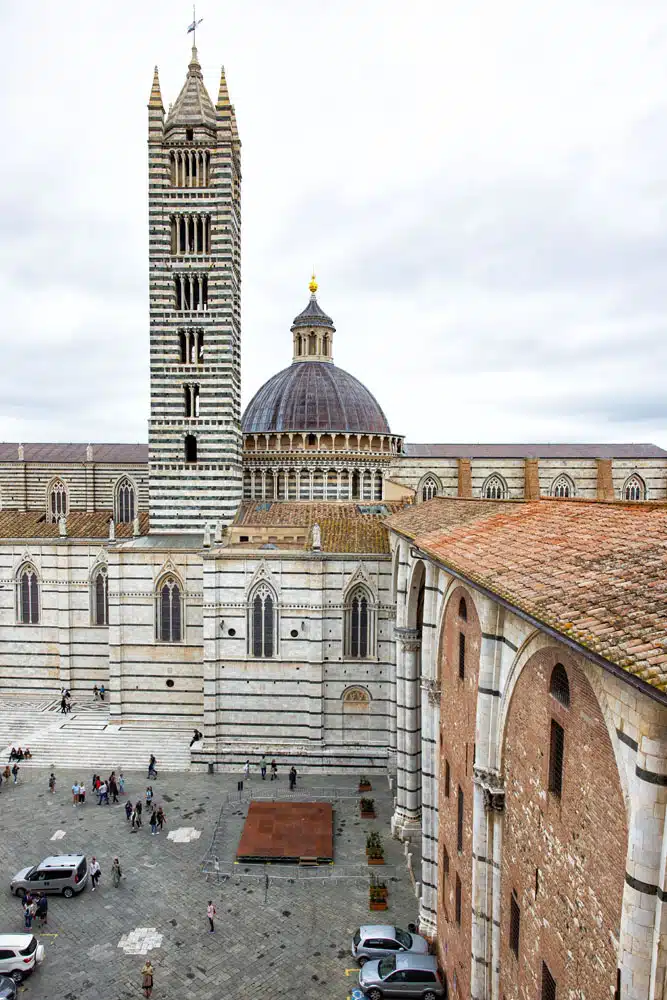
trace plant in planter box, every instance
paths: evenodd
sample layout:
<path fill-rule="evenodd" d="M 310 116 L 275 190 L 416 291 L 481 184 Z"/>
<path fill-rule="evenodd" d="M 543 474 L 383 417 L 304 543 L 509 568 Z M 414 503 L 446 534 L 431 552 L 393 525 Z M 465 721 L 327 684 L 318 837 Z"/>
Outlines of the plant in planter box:
<path fill-rule="evenodd" d="M 384 864 L 384 852 L 379 835 L 378 833 L 375 839 L 367 851 L 368 861 L 369 864 L 374 865 Z"/>
<path fill-rule="evenodd" d="M 379 847 L 381 843 L 379 833 L 376 831 L 371 831 L 368 835 L 366 839 L 366 854 L 369 858 L 372 851 L 378 847 Z"/>
<path fill-rule="evenodd" d="M 387 888 L 385 883 L 378 883 L 369 885 L 369 906 L 371 910 L 385 910 L 388 908 L 387 895 Z"/>
<path fill-rule="evenodd" d="M 358 792 L 363 792 L 372 790 L 371 782 L 365 776 L 361 776 L 359 780 Z"/>
<path fill-rule="evenodd" d="M 365 798 L 360 799 L 360 806 L 361 816 L 367 818 L 371 818 L 375 816 L 374 803 L 374 799 Z"/>

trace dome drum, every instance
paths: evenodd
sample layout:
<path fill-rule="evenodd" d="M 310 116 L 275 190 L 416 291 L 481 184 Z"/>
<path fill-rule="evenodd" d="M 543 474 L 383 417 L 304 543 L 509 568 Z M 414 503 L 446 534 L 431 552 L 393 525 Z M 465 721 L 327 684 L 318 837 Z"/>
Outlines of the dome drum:
<path fill-rule="evenodd" d="M 323 432 L 288 432 L 284 431 L 280 433 L 244 433 L 244 452 L 247 456 L 297 453 L 303 455 L 323 453 L 334 454 L 353 454 L 385 456 L 393 456 L 402 453 L 402 438 L 394 435 Z"/>

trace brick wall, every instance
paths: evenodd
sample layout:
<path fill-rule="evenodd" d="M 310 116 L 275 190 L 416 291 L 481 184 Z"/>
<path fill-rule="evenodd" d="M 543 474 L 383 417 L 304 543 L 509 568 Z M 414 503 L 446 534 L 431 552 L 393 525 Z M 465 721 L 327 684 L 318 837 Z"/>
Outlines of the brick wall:
<path fill-rule="evenodd" d="M 447 975 L 451 996 L 467 998 L 470 994 L 470 975 L 472 888 L 473 769 L 476 719 L 477 684 L 481 638 L 481 629 L 473 601 L 463 588 L 456 588 L 450 597 L 443 622 L 442 660 L 440 666 L 441 685 L 439 787 L 439 875 L 437 948 L 443 968 Z M 463 850 L 457 851 L 458 806 L 457 793 L 459 786 L 463 793 Z M 465 635 L 465 675 L 463 681 L 459 677 L 459 635 Z M 455 917 L 456 875 L 461 879 L 461 925 L 457 924 Z M 459 614 L 461 598 L 466 601 L 467 620 L 463 620 Z M 449 875 L 444 877 L 443 862 L 445 849 L 449 857 Z M 446 777 L 447 761 L 450 774 L 449 796 L 447 796 Z"/>
<path fill-rule="evenodd" d="M 506 794 L 502 860 L 501 944 L 501 994 L 506 999 L 540 996 L 543 960 L 557 983 L 557 996 L 585 996 L 592 1000 L 612 997 L 615 988 L 627 843 L 625 806 L 613 750 L 597 699 L 582 671 L 563 649 L 555 645 L 539 651 L 524 666 L 512 696 L 505 731 L 503 755 Z M 562 797 L 548 791 L 551 719 L 563 726 L 565 739 Z M 549 691 L 551 671 L 558 661 L 566 667 L 570 690 L 570 706 L 566 709 Z M 514 890 L 521 911 L 518 961 L 510 946 L 510 899 Z"/>

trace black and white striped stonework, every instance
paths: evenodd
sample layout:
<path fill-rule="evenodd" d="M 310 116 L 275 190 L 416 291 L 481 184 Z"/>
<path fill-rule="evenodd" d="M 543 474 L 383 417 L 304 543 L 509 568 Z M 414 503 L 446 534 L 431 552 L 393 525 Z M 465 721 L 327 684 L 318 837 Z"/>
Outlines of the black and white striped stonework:
<path fill-rule="evenodd" d="M 166 122 L 158 87 L 154 84 L 149 107 L 149 221 L 151 410 L 149 426 L 149 487 L 151 532 L 202 530 L 206 523 L 231 521 L 241 500 L 240 364 L 240 144 L 223 74 L 216 110 L 206 92 L 195 49 L 185 85 Z"/>

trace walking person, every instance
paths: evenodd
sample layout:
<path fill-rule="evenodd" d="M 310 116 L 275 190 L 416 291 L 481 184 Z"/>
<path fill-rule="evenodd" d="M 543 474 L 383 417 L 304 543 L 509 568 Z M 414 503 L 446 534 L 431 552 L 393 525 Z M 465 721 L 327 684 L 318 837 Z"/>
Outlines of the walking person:
<path fill-rule="evenodd" d="M 113 804 L 118 804 L 118 786 L 115 775 L 115 772 L 112 772 L 108 784 L 108 788 L 109 792 L 112 796 Z"/>
<path fill-rule="evenodd" d="M 150 997 L 153 989 L 154 971 L 152 964 L 149 959 L 147 959 L 141 971 L 142 977 L 142 988 L 145 997 Z"/>
<path fill-rule="evenodd" d="M 24 903 L 24 926 L 27 931 L 31 930 L 34 913 L 33 906 L 33 901 Z"/>
<path fill-rule="evenodd" d="M 47 925 L 48 909 L 48 901 L 46 895 L 42 891 L 37 901 L 36 913 L 41 929 Z"/>
<path fill-rule="evenodd" d="M 162 831 L 163 827 L 166 823 L 166 817 L 164 813 L 163 808 L 160 806 L 157 811 L 157 823 L 159 828 L 158 835 Z"/>
<path fill-rule="evenodd" d="M 294 790 L 296 786 L 297 773 L 296 769 L 293 765 L 289 773 L 289 786 L 290 790 Z"/>
<path fill-rule="evenodd" d="M 249 759 L 247 759 L 244 766 L 244 776 L 245 780 L 249 780 L 250 774 L 250 763 Z"/>
<path fill-rule="evenodd" d="M 98 805 L 100 805 L 104 802 L 109 805 L 108 794 L 108 787 L 106 781 L 103 781 L 100 785 L 98 791 L 99 797 L 98 801 Z"/>
<path fill-rule="evenodd" d="M 116 857 L 113 862 L 111 871 L 112 877 L 112 883 L 115 888 L 119 888 L 120 881 L 122 874 L 119 859 Z"/>
<path fill-rule="evenodd" d="M 157 778 L 157 772 L 155 767 L 156 761 L 155 755 L 151 753 L 148 768 L 148 772 L 147 777 L 150 781 L 151 778 Z"/>
<path fill-rule="evenodd" d="M 49 791 L 51 794 L 55 794 L 56 786 L 56 778 L 54 773 L 51 773 L 48 783 Z"/>
<path fill-rule="evenodd" d="M 146 809 L 150 809 L 153 797 L 153 793 L 152 786 L 147 786 L 145 794 Z"/>
<path fill-rule="evenodd" d="M 75 781 L 72 786 L 72 806 L 76 807 L 79 802 L 80 786 L 78 781 Z"/>
<path fill-rule="evenodd" d="M 277 780 L 278 776 L 277 764 L 275 759 L 272 759 L 270 767 L 271 771 L 270 781 Z"/>
<path fill-rule="evenodd" d="M 93 856 L 91 860 L 89 869 L 91 878 L 92 886 L 92 891 L 96 891 L 95 890 L 98 884 L 101 873 L 101 869 L 99 864 L 94 856 Z"/>
<path fill-rule="evenodd" d="M 208 900 L 207 915 L 209 921 L 210 927 L 210 933 L 214 933 L 214 918 L 216 914 L 216 910 L 212 900 Z"/>
<path fill-rule="evenodd" d="M 157 813 L 155 809 L 153 809 L 150 818 L 151 835 L 155 836 L 156 834 L 158 821 L 157 818 Z"/>
<path fill-rule="evenodd" d="M 13 781 L 14 785 L 16 785 L 18 781 L 19 766 L 15 763 L 12 768 L 11 772 L 13 776 Z"/>
<path fill-rule="evenodd" d="M 142 804 L 141 800 L 137 800 L 135 807 L 136 819 L 136 825 L 139 829 L 142 825 Z"/>
<path fill-rule="evenodd" d="M 103 703 L 105 699 L 105 688 L 104 684 L 100 684 L 99 693 L 100 699 Z"/>
<path fill-rule="evenodd" d="M 94 700 L 97 701 L 99 700 L 99 690 L 96 684 L 95 684 L 93 688 Z"/>
<path fill-rule="evenodd" d="M 61 714 L 65 714 L 67 710 L 67 701 L 65 696 L 64 694 L 62 695 L 60 705 L 61 703 Z"/>
<path fill-rule="evenodd" d="M 125 794 L 125 781 L 124 776 L 122 770 L 119 774 L 118 784 L 120 796 L 121 795 Z"/>
<path fill-rule="evenodd" d="M 265 780 L 267 768 L 267 763 L 266 759 L 263 755 L 260 762 L 260 768 L 262 780 Z"/>
<path fill-rule="evenodd" d="M 133 809 L 132 804 L 128 799 L 125 805 L 125 812 L 127 821 L 129 822 L 131 818 L 133 813 Z"/>
<path fill-rule="evenodd" d="M 81 805 L 85 805 L 85 801 L 86 791 L 85 786 L 83 782 L 80 782 L 79 787 L 79 801 Z"/>

